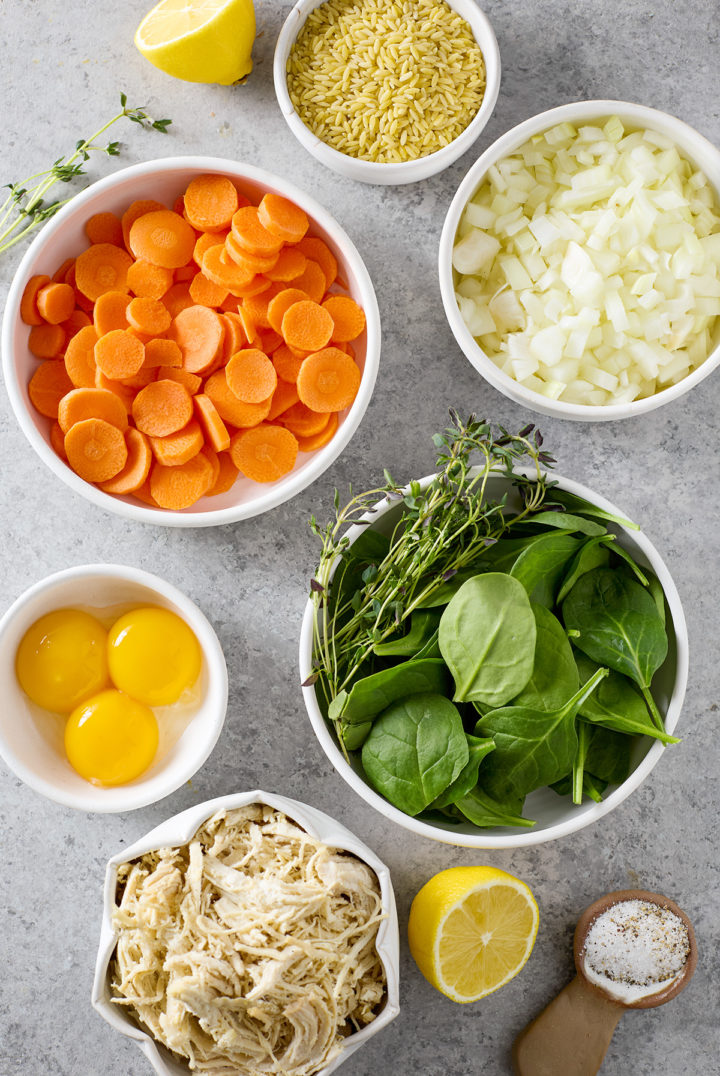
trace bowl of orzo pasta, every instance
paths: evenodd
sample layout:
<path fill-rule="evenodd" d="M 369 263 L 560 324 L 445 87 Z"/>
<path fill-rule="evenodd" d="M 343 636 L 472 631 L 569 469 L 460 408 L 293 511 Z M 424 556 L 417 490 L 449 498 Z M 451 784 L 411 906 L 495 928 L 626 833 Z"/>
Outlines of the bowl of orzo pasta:
<path fill-rule="evenodd" d="M 500 81 L 500 58 L 496 39 L 488 19 L 472 0 L 299 0 L 290 12 L 278 38 L 274 60 L 274 82 L 280 109 L 297 140 L 319 161 L 336 172 L 362 182 L 395 185 L 422 180 L 443 170 L 469 149 L 487 123 L 496 102 Z"/>

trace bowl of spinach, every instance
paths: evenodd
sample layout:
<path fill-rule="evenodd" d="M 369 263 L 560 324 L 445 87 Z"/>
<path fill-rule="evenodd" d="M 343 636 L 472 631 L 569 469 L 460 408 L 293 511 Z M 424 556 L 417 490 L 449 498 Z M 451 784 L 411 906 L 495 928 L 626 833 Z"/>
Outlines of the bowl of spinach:
<path fill-rule="evenodd" d="M 353 496 L 343 507 L 336 492 L 334 517 L 324 526 L 310 522 L 323 547 L 300 634 L 300 663 L 306 709 L 321 745 L 340 775 L 371 805 L 399 825 L 437 840 L 470 847 L 514 847 L 539 843 L 571 833 L 603 817 L 642 783 L 667 747 L 680 742 L 674 735 L 688 679 L 687 631 L 678 592 L 659 553 L 639 528 L 596 492 L 554 473 L 539 431 L 531 424 L 515 435 L 472 417 L 465 423 L 452 411 L 452 425 L 436 438 L 438 473 L 400 487 L 386 471 L 383 486 Z"/>

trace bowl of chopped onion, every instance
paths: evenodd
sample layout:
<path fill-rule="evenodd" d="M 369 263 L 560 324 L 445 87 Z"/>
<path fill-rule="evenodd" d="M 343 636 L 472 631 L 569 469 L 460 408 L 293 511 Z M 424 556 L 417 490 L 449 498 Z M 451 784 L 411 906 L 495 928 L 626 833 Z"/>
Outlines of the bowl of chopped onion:
<path fill-rule="evenodd" d="M 106 870 L 102 926 L 92 994 L 92 1006 L 116 1030 L 135 1041 L 159 1076 L 187 1076 L 192 1070 L 233 1072 L 240 1076 L 271 1070 L 293 1076 L 327 1076 L 399 1013 L 399 941 L 396 906 L 388 869 L 366 845 L 333 819 L 313 807 L 279 795 L 254 790 L 207 801 L 175 815 L 111 859 Z"/>
<path fill-rule="evenodd" d="M 579 421 L 617 420 L 643 414 L 680 397 L 720 365 L 720 151 L 686 123 L 663 112 L 627 102 L 601 100 L 568 104 L 533 117 L 504 134 L 477 160 L 463 180 L 448 210 L 439 247 L 440 286 L 446 314 L 458 344 L 478 372 L 505 396 L 543 414 Z"/>

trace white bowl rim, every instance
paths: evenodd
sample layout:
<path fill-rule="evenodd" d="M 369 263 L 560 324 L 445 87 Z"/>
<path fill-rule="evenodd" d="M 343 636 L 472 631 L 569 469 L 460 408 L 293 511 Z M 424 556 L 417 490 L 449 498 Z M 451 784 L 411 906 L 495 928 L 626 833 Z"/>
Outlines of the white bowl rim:
<path fill-rule="evenodd" d="M 162 771 L 149 783 L 136 786 L 118 786 L 110 791 L 115 794 L 105 804 L 82 800 L 45 779 L 26 766 L 9 746 L 0 727 L 0 756 L 15 775 L 34 791 L 63 806 L 96 814 L 123 813 L 153 804 L 171 794 L 192 777 L 204 764 L 216 745 L 225 721 L 228 697 L 228 674 L 222 647 L 211 623 L 193 600 L 172 584 L 152 573 L 126 565 L 98 563 L 78 565 L 58 571 L 39 580 L 20 594 L 0 619 L 0 638 L 8 630 L 16 615 L 33 599 L 57 584 L 75 580 L 81 581 L 91 575 L 143 585 L 178 607 L 198 638 L 208 669 L 207 697 L 212 706 L 213 720 L 206 719 L 206 739 L 201 753 L 194 756 L 190 765 L 164 776 Z"/>
<path fill-rule="evenodd" d="M 529 138 L 561 122 L 591 121 L 604 115 L 623 114 L 649 128 L 657 127 L 659 117 L 663 125 L 672 129 L 678 139 L 695 141 L 704 151 L 716 157 L 720 169 L 720 150 L 689 124 L 664 111 L 626 101 L 597 99 L 568 103 L 532 116 L 504 133 L 477 159 L 466 174 L 448 208 L 440 239 L 438 261 L 441 294 L 447 318 L 456 341 L 467 358 L 484 379 L 504 395 L 537 412 L 573 421 L 614 421 L 644 414 L 673 401 L 703 380 L 720 364 L 720 344 L 714 348 L 703 363 L 679 382 L 649 397 L 623 404 L 585 405 L 551 400 L 519 384 L 498 368 L 482 350 L 470 333 L 461 315 L 455 298 L 452 270 L 452 251 L 456 234 L 464 208 L 477 189 L 490 165 L 514 151 Z M 692 154 L 682 150 L 692 162 Z"/>
<path fill-rule="evenodd" d="M 337 459 L 358 428 L 372 396 L 380 360 L 381 332 L 379 307 L 370 275 L 356 246 L 331 213 L 292 182 L 265 169 L 224 158 L 191 155 L 157 158 L 121 169 L 95 182 L 76 195 L 46 223 L 27 249 L 17 268 L 8 291 L 2 329 L 2 359 L 4 378 L 11 405 L 23 433 L 43 462 L 72 490 L 102 509 L 135 521 L 170 527 L 193 528 L 223 525 L 254 517 L 285 503 L 310 485 Z M 357 280 L 366 317 L 367 346 L 360 388 L 347 416 L 328 445 L 317 451 L 303 470 L 301 481 L 287 481 L 282 490 L 275 484 L 247 503 L 199 512 L 169 511 L 133 504 L 106 493 L 81 479 L 57 456 L 31 420 L 16 377 L 13 348 L 13 333 L 30 267 L 48 240 L 90 201 L 126 181 L 172 171 L 224 172 L 260 185 L 271 185 L 302 206 L 318 225 L 330 235 L 350 265 Z"/>
<path fill-rule="evenodd" d="M 399 184 L 419 181 L 444 170 L 470 148 L 487 124 L 496 104 L 501 81 L 501 57 L 495 34 L 489 19 L 473 0 L 448 0 L 449 5 L 469 23 L 483 54 L 486 72 L 486 89 L 480 108 L 466 128 L 448 145 L 415 161 L 387 163 L 360 160 L 336 150 L 313 134 L 299 117 L 289 96 L 285 68 L 290 51 L 309 13 L 325 0 L 297 0 L 285 19 L 276 43 L 273 64 L 273 73 L 276 97 L 283 116 L 298 141 L 318 160 L 328 168 L 362 182 L 381 184 Z"/>
<path fill-rule="evenodd" d="M 137 1042 L 158 1073 L 163 1074 L 167 1071 L 155 1040 L 149 1034 L 118 1015 L 118 1009 L 104 997 L 109 963 L 118 938 L 112 927 L 118 866 L 157 848 L 186 844 L 202 825 L 219 810 L 231 810 L 254 803 L 263 803 L 285 814 L 313 836 L 329 846 L 351 852 L 371 867 L 378 878 L 385 918 L 378 928 L 376 947 L 386 973 L 387 997 L 385 1005 L 372 1023 L 347 1038 L 347 1043 L 336 1060 L 318 1072 L 316 1076 L 327 1076 L 370 1038 L 393 1020 L 399 1014 L 399 936 L 396 903 L 389 869 L 370 848 L 343 825 L 319 809 L 283 795 L 255 790 L 219 797 L 197 804 L 162 822 L 127 848 L 115 854 L 107 863 L 103 894 L 103 914 L 91 998 L 92 1007 L 116 1030 Z"/>
<path fill-rule="evenodd" d="M 543 830 L 529 830 L 516 834 L 500 832 L 454 833 L 405 814 L 372 789 L 345 760 L 327 726 L 317 703 L 314 686 L 303 686 L 302 690 L 309 719 L 323 750 L 340 775 L 365 801 L 387 818 L 414 833 L 445 843 L 463 847 L 505 849 L 537 845 L 569 835 L 602 818 L 620 804 L 642 783 L 661 757 L 665 746 L 655 739 L 647 753 L 629 777 L 603 800 Z M 689 659 L 687 626 L 679 594 L 671 575 L 658 551 L 642 530 L 627 532 L 627 528 L 620 527 L 621 531 L 629 533 L 648 559 L 663 588 L 676 635 L 677 665 L 673 691 L 667 707 L 666 730 L 674 733 L 680 714 L 688 680 Z M 552 472 L 547 472 L 560 488 L 583 498 L 622 519 L 630 518 L 607 499 L 585 485 Z M 302 622 L 300 641 L 300 678 L 304 681 L 311 666 L 313 639 L 313 601 L 308 600 Z M 373 522 L 399 502 L 385 498 L 377 502 L 368 520 Z M 346 532 L 351 544 L 368 528 L 357 523 Z M 532 477 L 534 470 L 519 466 L 515 471 Z M 424 488 L 436 476 L 428 475 L 418 481 Z"/>

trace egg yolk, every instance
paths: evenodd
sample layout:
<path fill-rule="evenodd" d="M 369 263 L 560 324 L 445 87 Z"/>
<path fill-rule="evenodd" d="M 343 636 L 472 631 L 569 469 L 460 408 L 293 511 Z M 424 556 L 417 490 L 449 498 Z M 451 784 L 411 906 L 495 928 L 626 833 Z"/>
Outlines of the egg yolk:
<path fill-rule="evenodd" d="M 145 705 L 117 690 L 108 689 L 90 698 L 75 709 L 68 719 L 65 730 L 65 748 L 68 760 L 74 769 L 84 778 L 94 784 L 113 786 L 127 783 L 141 775 L 151 764 L 157 750 L 159 736 L 157 721 L 152 711 Z"/>
<path fill-rule="evenodd" d="M 153 607 L 133 609 L 117 620 L 109 632 L 108 655 L 110 675 L 116 687 L 149 706 L 169 705 L 177 701 L 185 690 L 193 685 L 199 676 L 201 665 L 201 650 L 194 633 L 182 619 L 169 610 Z"/>
<path fill-rule="evenodd" d="M 107 631 L 93 616 L 80 610 L 62 609 L 47 614 L 35 622 L 28 630 L 21 641 L 16 654 L 16 676 L 23 690 L 32 701 L 46 710 L 67 714 L 85 699 L 101 690 L 108 684 Z"/>

